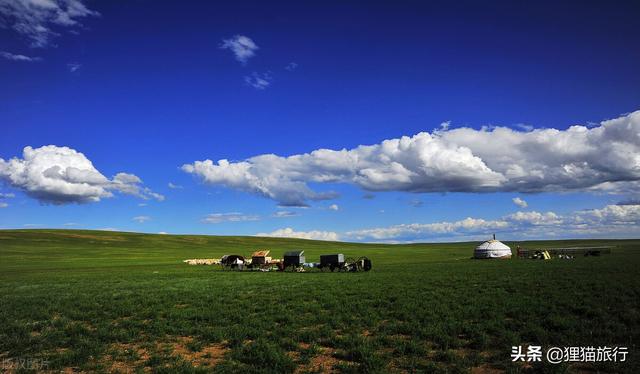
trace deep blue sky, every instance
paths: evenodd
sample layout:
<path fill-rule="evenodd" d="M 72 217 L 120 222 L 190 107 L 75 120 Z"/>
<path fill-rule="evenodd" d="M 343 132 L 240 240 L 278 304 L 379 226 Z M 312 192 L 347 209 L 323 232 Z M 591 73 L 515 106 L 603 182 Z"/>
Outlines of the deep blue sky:
<path fill-rule="evenodd" d="M 522 195 L 518 193 L 418 194 L 385 191 L 372 200 L 360 198 L 365 192 L 352 185 L 331 186 L 343 195 L 335 201 L 317 202 L 296 217 L 281 219 L 268 218 L 278 205 L 269 199 L 238 191 L 204 185 L 179 169 L 183 164 L 206 159 L 241 160 L 267 152 L 285 156 L 323 148 L 346 149 L 437 128 L 443 121 L 451 121 L 451 127 L 497 125 L 517 128 L 517 124 L 564 129 L 573 124 L 595 123 L 640 109 L 640 30 L 637 25 L 639 2 L 476 2 L 421 2 L 417 1 L 357 2 L 304 2 L 106 1 L 89 1 L 84 4 L 101 16 L 81 18 L 81 27 L 53 27 L 59 33 L 46 48 L 32 48 L 24 36 L 9 28 L 0 29 L 0 51 L 40 57 L 42 61 L 29 62 L 0 59 L 0 158 L 21 157 L 24 146 L 64 145 L 83 153 L 101 173 L 110 178 L 121 170 L 138 175 L 147 186 L 168 198 L 140 208 L 136 199 L 122 195 L 90 204 L 42 205 L 6 183 L 0 191 L 16 195 L 0 213 L 0 227 L 20 227 L 31 223 L 54 228 L 70 222 L 89 228 L 112 227 L 136 231 L 247 234 L 280 229 L 343 231 L 408 223 L 455 221 L 469 216 L 493 220 L 518 209 L 510 199 L 521 195 L 533 210 L 562 213 L 603 207 L 626 197 L 584 193 Z M 248 35 L 260 48 L 244 65 L 235 60 L 230 50 L 219 49 L 222 41 L 235 35 Z M 199 221 L 207 214 L 230 212 L 261 215 L 260 221 L 203 224 Z M 272 82 L 265 90 L 257 90 L 242 81 L 253 72 L 271 74 Z M 130 219 L 140 214 L 152 218 L 142 225 Z M 70 73 L 68 63 L 80 63 L 79 70 Z M 323 209 L 334 202 L 341 207 L 338 211 Z M 168 181 L 180 185 L 183 189 L 167 189 Z M 420 208 L 408 203 L 414 199 L 424 202 Z M 293 61 L 298 68 L 285 69 Z"/>

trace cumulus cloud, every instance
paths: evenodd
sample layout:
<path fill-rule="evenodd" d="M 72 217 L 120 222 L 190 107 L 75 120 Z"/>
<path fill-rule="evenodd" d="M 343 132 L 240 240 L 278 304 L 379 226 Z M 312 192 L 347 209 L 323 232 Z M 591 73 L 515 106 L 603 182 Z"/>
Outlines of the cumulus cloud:
<path fill-rule="evenodd" d="M 526 208 L 528 205 L 528 203 L 524 200 L 518 197 L 516 197 L 512 199 L 512 201 L 513 203 L 521 208 Z"/>
<path fill-rule="evenodd" d="M 259 233 L 254 236 L 263 237 L 269 237 L 292 238 L 307 239 L 314 240 L 335 241 L 339 241 L 339 236 L 336 232 L 326 231 L 296 231 L 291 228 L 287 227 L 288 228 L 279 229 L 269 233 Z"/>
<path fill-rule="evenodd" d="M 332 204 L 327 208 L 330 210 L 337 211 L 339 210 L 339 206 L 336 204 Z"/>
<path fill-rule="evenodd" d="M 45 47 L 50 44 L 51 39 L 59 35 L 57 29 L 80 26 L 79 20 L 85 17 L 94 16 L 98 16 L 99 13 L 89 9 L 85 6 L 81 0 L 0 0 L 0 26 L 6 28 L 10 28 L 28 39 L 32 47 Z"/>
<path fill-rule="evenodd" d="M 4 202 L 0 202 L 0 208 L 5 208 L 9 206 L 9 204 Z"/>
<path fill-rule="evenodd" d="M 186 164 L 182 166 L 182 170 L 200 177 L 208 184 L 220 185 L 261 195 L 278 201 L 281 206 L 307 206 L 306 200 L 320 200 L 334 198 L 335 193 L 316 193 L 309 188 L 304 181 L 293 180 L 283 173 L 279 173 L 277 169 L 269 169 L 266 164 L 273 164 L 274 167 L 278 167 L 278 157 L 274 155 L 259 156 L 259 163 L 264 164 L 257 168 L 252 161 L 232 163 L 226 160 L 221 160 L 214 164 L 211 160 L 197 161 L 192 164 Z"/>
<path fill-rule="evenodd" d="M 508 220 L 512 222 L 523 223 L 534 225 L 557 225 L 563 223 L 562 219 L 554 212 L 550 212 L 542 213 L 534 211 L 529 212 L 517 212 L 504 217 Z"/>
<path fill-rule="evenodd" d="M 333 150 L 325 149 L 284 157 L 267 153 L 236 162 L 205 160 L 183 165 L 182 170 L 198 176 L 208 183 L 255 193 L 275 200 L 282 205 L 307 205 L 308 201 L 329 197 L 314 191 L 309 187 L 309 183 L 350 183 L 369 191 L 446 192 L 484 192 L 507 191 L 514 192 L 593 191 L 619 192 L 622 188 L 637 191 L 640 181 L 640 110 L 618 118 L 605 121 L 594 127 L 572 126 L 566 130 L 548 129 L 521 131 L 505 127 L 484 127 L 480 129 L 442 127 L 430 133 L 423 132 L 413 136 L 386 140 L 376 145 L 362 145 L 352 149 Z"/>
<path fill-rule="evenodd" d="M 136 216 L 131 219 L 139 223 L 143 223 L 148 221 L 152 219 L 151 218 L 150 216 Z"/>
<path fill-rule="evenodd" d="M 183 186 L 175 184 L 171 182 L 169 182 L 168 185 L 169 188 L 172 189 L 182 189 L 183 187 Z"/>
<path fill-rule="evenodd" d="M 33 62 L 37 61 L 41 61 L 41 57 L 31 57 L 24 55 L 19 54 L 15 54 L 3 51 L 0 51 L 0 56 L 8 60 L 15 61 Z"/>
<path fill-rule="evenodd" d="M 256 221 L 261 218 L 257 215 L 248 215 L 236 212 L 231 212 L 229 213 L 217 213 L 209 214 L 204 218 L 202 220 L 203 223 L 215 224 L 225 222 L 233 222 Z"/>
<path fill-rule="evenodd" d="M 606 121 L 592 127 L 574 125 L 565 130 L 549 129 L 539 129 L 526 132 L 520 132 L 505 127 L 487 128 L 476 130 L 465 128 L 451 130 L 442 134 L 443 139 L 468 148 L 485 162 L 488 167 L 498 172 L 506 178 L 500 189 L 506 190 L 535 192 L 597 189 L 604 183 L 632 182 L 637 183 L 640 178 L 640 110 L 624 116 Z"/>
<path fill-rule="evenodd" d="M 249 59 L 254 56 L 256 52 L 259 48 L 252 39 L 246 36 L 242 35 L 236 35 L 228 39 L 224 39 L 221 44 L 220 48 L 225 49 L 231 50 L 235 57 L 237 61 L 241 62 L 242 64 L 246 64 Z"/>
<path fill-rule="evenodd" d="M 579 222 L 601 223 L 614 224 L 623 224 L 640 223 L 640 205 L 608 205 L 603 208 L 581 211 L 576 214 L 576 221 Z"/>
<path fill-rule="evenodd" d="M 261 73 L 253 72 L 252 74 L 244 77 L 245 84 L 258 90 L 264 90 L 270 86 L 273 80 L 272 76 L 268 73 Z"/>
<path fill-rule="evenodd" d="M 70 148 L 50 145 L 34 149 L 28 146 L 24 148 L 22 158 L 15 157 L 8 160 L 0 159 L 0 179 L 9 185 L 22 191 L 43 203 L 59 204 L 96 202 L 113 196 L 113 191 L 136 196 L 145 199 L 153 198 L 162 201 L 164 197 L 143 186 L 140 178 L 135 175 L 126 173 L 118 173 L 111 180 L 99 172 L 85 155 Z"/>

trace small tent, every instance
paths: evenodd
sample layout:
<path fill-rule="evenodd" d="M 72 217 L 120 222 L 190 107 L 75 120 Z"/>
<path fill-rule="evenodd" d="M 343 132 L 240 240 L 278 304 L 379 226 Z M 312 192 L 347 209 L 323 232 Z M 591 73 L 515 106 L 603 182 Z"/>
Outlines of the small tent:
<path fill-rule="evenodd" d="M 504 258 L 510 258 L 512 254 L 510 247 L 499 241 L 495 239 L 495 234 L 494 238 L 483 243 L 476 247 L 474 253 L 474 258 L 479 259 Z"/>

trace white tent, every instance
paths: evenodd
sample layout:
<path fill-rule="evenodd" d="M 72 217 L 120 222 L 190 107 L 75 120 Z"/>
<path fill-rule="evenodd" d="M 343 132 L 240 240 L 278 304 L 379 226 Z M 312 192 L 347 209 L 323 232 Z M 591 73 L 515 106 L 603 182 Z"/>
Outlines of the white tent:
<path fill-rule="evenodd" d="M 494 239 L 485 242 L 476 247 L 474 254 L 474 258 L 482 259 L 493 258 L 510 258 L 512 254 L 510 247 L 499 241 Z"/>

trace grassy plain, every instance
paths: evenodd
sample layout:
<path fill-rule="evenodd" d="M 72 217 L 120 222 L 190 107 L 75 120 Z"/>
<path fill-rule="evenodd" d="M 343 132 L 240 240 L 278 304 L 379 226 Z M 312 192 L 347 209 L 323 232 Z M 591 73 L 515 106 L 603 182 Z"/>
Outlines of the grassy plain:
<path fill-rule="evenodd" d="M 615 244 L 612 255 L 564 260 L 470 260 L 474 243 L 392 245 L 357 244 L 269 238 L 156 235 L 78 230 L 0 230 L 0 360 L 10 363 L 27 358 L 45 359 L 49 371 L 156 372 L 407 372 L 565 372 L 597 370 L 607 372 L 638 372 L 640 368 L 637 346 L 640 336 L 640 240 L 612 241 L 605 240 L 519 243 L 525 247 Z M 321 253 L 339 252 L 356 257 L 364 254 L 374 261 L 371 273 L 298 273 L 222 272 L 218 266 L 191 266 L 181 263 L 183 259 L 220 257 L 223 253 L 248 253 L 260 248 L 270 248 L 275 258 L 288 249 L 305 249 L 308 261 L 317 261 Z M 628 346 L 629 352 L 626 363 L 589 365 L 513 364 L 510 359 L 511 347 L 526 344 L 549 346 Z"/>

